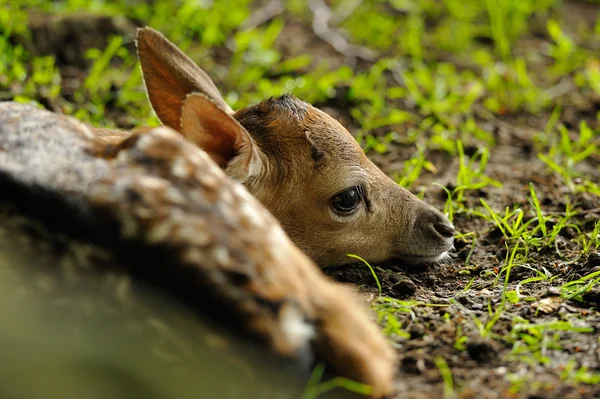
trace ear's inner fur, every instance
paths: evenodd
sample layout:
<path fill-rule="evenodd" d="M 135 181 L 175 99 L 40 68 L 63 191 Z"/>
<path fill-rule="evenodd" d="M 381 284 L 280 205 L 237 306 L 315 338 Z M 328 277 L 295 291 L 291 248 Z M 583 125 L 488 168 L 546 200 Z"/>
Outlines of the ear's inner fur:
<path fill-rule="evenodd" d="M 205 94 L 209 99 L 227 113 L 234 113 L 222 98 L 218 90 L 208 75 L 187 56 L 160 33 L 150 28 L 138 29 L 137 42 L 138 55 L 142 69 L 143 76 L 150 102 L 162 123 L 180 132 L 181 110 L 187 94 L 198 92 Z"/>
<path fill-rule="evenodd" d="M 236 120 L 203 94 L 196 93 L 188 96 L 183 105 L 181 121 L 181 133 L 188 139 L 207 152 L 220 167 L 224 169 L 231 160 L 246 148 L 251 150 L 252 140 L 249 134 Z"/>

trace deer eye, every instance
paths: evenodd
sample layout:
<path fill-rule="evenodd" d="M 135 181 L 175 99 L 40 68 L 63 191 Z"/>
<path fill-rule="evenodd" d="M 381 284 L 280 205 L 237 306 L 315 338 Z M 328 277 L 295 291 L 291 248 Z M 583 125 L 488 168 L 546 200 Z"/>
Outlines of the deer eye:
<path fill-rule="evenodd" d="M 353 214 L 358 208 L 361 202 L 364 198 L 364 188 L 361 186 L 354 186 L 343 191 L 339 193 L 332 197 L 331 202 L 331 206 L 335 212 L 341 215 L 346 216 Z"/>

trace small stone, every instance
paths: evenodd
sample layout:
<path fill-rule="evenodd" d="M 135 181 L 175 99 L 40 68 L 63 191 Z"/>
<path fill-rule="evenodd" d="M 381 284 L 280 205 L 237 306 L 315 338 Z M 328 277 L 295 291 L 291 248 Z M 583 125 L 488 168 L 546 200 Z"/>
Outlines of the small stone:
<path fill-rule="evenodd" d="M 489 362 L 495 353 L 494 349 L 490 345 L 490 344 L 484 341 L 477 341 L 475 342 L 469 342 L 467 345 L 467 352 L 471 358 L 479 363 L 485 363 Z"/>
<path fill-rule="evenodd" d="M 467 295 L 460 295 L 454 298 L 461 304 L 465 306 L 467 306 L 471 304 L 471 300 L 469 299 Z"/>
<path fill-rule="evenodd" d="M 413 356 L 408 355 L 410 356 L 408 356 L 401 360 L 400 364 L 400 368 L 403 372 L 408 373 L 416 374 L 420 374 L 419 363 L 419 359 Z"/>
<path fill-rule="evenodd" d="M 600 253 L 596 252 L 589 255 L 588 258 L 587 264 L 589 268 L 599 267 L 600 265 Z"/>
<path fill-rule="evenodd" d="M 551 297 L 560 297 L 561 295 L 561 290 L 557 287 L 550 287 L 542 296 L 542 298 Z"/>
<path fill-rule="evenodd" d="M 530 305 L 531 308 L 542 313 L 547 314 L 551 314 L 557 311 L 561 305 L 565 301 L 559 296 L 552 297 L 548 297 L 535 302 Z"/>
<path fill-rule="evenodd" d="M 423 326 L 419 324 L 413 324 L 409 327 L 408 331 L 411 335 L 411 339 L 415 339 L 423 337 L 425 334 L 425 330 Z"/>
<path fill-rule="evenodd" d="M 400 297 L 406 297 L 411 296 L 415 293 L 417 288 L 416 286 L 412 281 L 408 280 L 404 280 L 399 282 L 392 287 L 392 291 L 398 295 Z"/>
<path fill-rule="evenodd" d="M 582 296 L 582 298 L 585 302 L 596 305 L 600 305 L 600 286 L 596 286 L 589 291 L 585 292 Z"/>
<path fill-rule="evenodd" d="M 589 274 L 596 273 L 594 272 L 599 272 L 600 270 L 600 266 L 596 266 L 596 267 L 591 268 L 588 273 Z"/>

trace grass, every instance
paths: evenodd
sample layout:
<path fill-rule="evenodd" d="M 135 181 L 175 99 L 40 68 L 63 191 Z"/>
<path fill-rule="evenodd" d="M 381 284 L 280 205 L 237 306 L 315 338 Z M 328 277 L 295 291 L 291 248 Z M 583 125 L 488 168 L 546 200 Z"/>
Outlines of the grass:
<path fill-rule="evenodd" d="M 442 357 L 437 357 L 435 360 L 435 364 L 439 370 L 443 380 L 444 386 L 444 399 L 452 399 L 456 397 L 453 386 L 453 382 L 452 375 L 451 371 L 446 362 Z"/>
<path fill-rule="evenodd" d="M 380 297 L 382 293 L 382 287 L 380 282 L 375 271 L 371 265 L 365 260 L 359 256 L 357 255 L 351 254 L 347 254 L 348 257 L 354 259 L 358 260 L 365 264 L 367 266 L 371 273 L 377 286 L 379 293 Z"/>
<path fill-rule="evenodd" d="M 418 298 L 394 298 L 386 277 L 369 264 L 364 283 L 380 295 L 372 304 L 380 323 L 403 357 L 409 356 L 419 338 L 409 327 L 418 324 L 445 349 L 440 356 L 434 344 L 421 354 L 440 375 L 439 388 L 447 398 L 459 394 L 477 370 L 455 371 L 462 367 L 470 345 L 479 340 L 498 343 L 503 347 L 495 360 L 509 371 L 502 379 L 514 394 L 536 391 L 536 366 L 571 386 L 600 383 L 595 362 L 578 351 L 565 364 L 558 356 L 572 339 L 591 340 L 586 318 L 597 314 L 597 305 L 586 303 L 586 297 L 600 286 L 600 272 L 586 266 L 588 257 L 600 250 L 600 221 L 598 207 L 600 192 L 600 112 L 600 58 L 597 54 L 600 31 L 600 19 L 575 23 L 567 18 L 573 5 L 556 0 L 487 1 L 463 0 L 378 1 L 336 0 L 329 2 L 332 12 L 329 24 L 355 45 L 366 47 L 377 55 L 369 61 L 339 53 L 314 35 L 311 25 L 313 14 L 305 1 L 285 1 L 283 12 L 248 30 L 243 24 L 256 13 L 257 5 L 251 0 L 202 2 L 183 0 L 175 6 L 169 1 L 140 2 L 0 0 L 0 100 L 31 102 L 100 126 L 128 127 L 158 124 L 147 103 L 130 33 L 110 35 L 102 48 L 90 48 L 81 56 L 84 66 L 72 71 L 52 56 L 35 54 L 27 24 L 28 12 L 33 9 L 68 16 L 82 11 L 125 18 L 160 30 L 208 71 L 234 110 L 289 90 L 302 99 L 334 112 L 355 136 L 367 154 L 381 164 L 396 182 L 443 209 L 460 230 L 457 238 L 458 258 L 440 272 L 417 271 Z M 524 312 L 548 293 L 589 312 L 576 320 L 561 313 Z M 364 389 L 344 380 L 320 381 L 323 370 L 317 369 L 303 397 L 312 398 L 339 386 L 356 391 Z M 447 342 L 438 334 L 445 329 L 451 329 Z"/>
<path fill-rule="evenodd" d="M 309 380 L 300 398 L 303 399 L 313 399 L 318 397 L 337 388 L 341 388 L 347 391 L 355 393 L 366 397 L 372 393 L 372 388 L 368 385 L 362 384 L 345 378 L 337 377 L 322 381 L 321 380 L 325 373 L 325 367 L 322 363 L 318 363 L 314 368 Z"/>

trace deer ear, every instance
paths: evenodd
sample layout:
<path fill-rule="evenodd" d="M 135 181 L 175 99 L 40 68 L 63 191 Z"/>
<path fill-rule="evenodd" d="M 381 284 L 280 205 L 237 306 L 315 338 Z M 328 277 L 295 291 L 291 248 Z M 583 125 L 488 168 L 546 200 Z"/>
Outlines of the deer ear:
<path fill-rule="evenodd" d="M 259 176 L 263 169 L 263 161 L 264 157 L 258 146 L 244 127 L 228 113 L 203 94 L 195 93 L 187 96 L 183 104 L 181 120 L 181 133 L 189 140 L 208 153 L 215 162 L 223 169 L 227 168 L 231 177 L 242 182 L 253 176 Z"/>
<path fill-rule="evenodd" d="M 143 28 L 137 30 L 137 49 L 147 93 L 152 107 L 163 124 L 180 132 L 181 111 L 187 95 L 193 93 L 202 93 L 227 113 L 233 114 L 233 110 L 226 104 L 215 85 L 205 72 L 199 67 L 186 55 L 160 33 L 150 28 Z"/>

